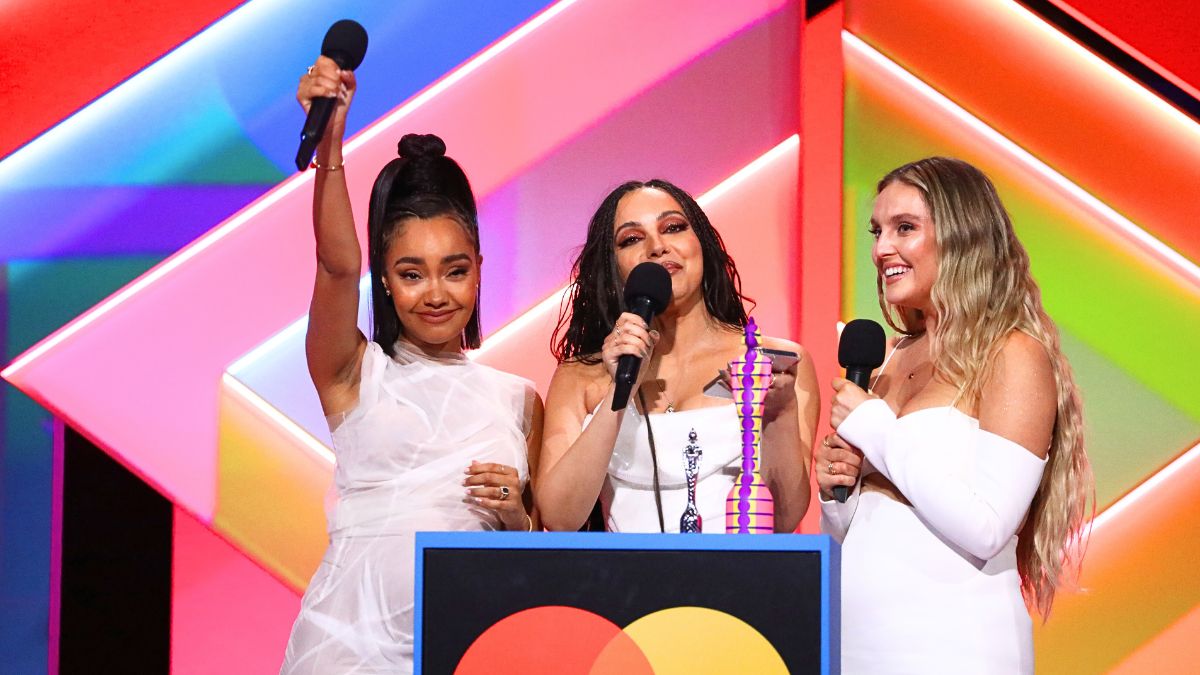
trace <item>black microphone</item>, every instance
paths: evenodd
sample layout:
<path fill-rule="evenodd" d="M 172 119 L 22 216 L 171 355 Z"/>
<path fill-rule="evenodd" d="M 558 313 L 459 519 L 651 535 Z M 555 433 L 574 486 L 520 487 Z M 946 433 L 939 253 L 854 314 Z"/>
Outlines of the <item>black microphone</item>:
<path fill-rule="evenodd" d="M 368 39 L 365 29 L 358 23 L 349 19 L 343 19 L 333 24 L 327 32 L 322 43 L 321 54 L 335 61 L 341 69 L 353 71 L 360 65 L 365 55 Z M 301 135 L 301 139 L 296 158 L 297 169 L 303 171 L 307 168 L 327 125 L 336 103 L 336 97 L 313 98 Z"/>
<path fill-rule="evenodd" d="M 635 267 L 629 275 L 625 285 L 624 296 L 627 311 L 635 314 L 643 319 L 648 327 L 654 316 L 662 312 L 669 305 L 672 295 L 672 286 L 670 274 L 663 266 L 652 262 L 643 262 Z M 633 355 L 626 354 L 619 357 L 615 381 L 616 385 L 611 410 L 616 411 L 625 409 L 638 375 L 642 359 Z"/>
<path fill-rule="evenodd" d="M 868 390 L 872 371 L 883 363 L 886 349 L 886 337 L 883 329 L 877 322 L 867 319 L 855 319 L 846 324 L 842 331 L 839 343 L 838 354 L 838 362 L 845 370 L 845 378 L 864 390 Z M 843 503 L 847 501 L 850 491 L 849 486 L 839 485 L 833 487 L 834 498 L 839 502 Z"/>

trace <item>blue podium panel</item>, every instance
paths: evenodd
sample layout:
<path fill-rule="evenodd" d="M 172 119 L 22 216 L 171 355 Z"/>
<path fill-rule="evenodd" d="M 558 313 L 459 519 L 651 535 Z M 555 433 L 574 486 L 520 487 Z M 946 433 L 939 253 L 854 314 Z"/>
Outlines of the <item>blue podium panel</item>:
<path fill-rule="evenodd" d="M 607 673 L 630 675 L 657 672 L 743 672 L 838 673 L 840 652 L 839 545 L 826 535 L 709 535 L 588 533 L 430 532 L 416 535 L 415 660 L 417 673 Z"/>

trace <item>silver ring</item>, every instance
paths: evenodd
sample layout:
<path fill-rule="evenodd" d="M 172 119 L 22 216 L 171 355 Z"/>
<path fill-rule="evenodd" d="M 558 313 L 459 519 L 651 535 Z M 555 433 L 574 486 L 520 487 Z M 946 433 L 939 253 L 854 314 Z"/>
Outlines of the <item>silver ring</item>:
<path fill-rule="evenodd" d="M 500 489 L 500 500 L 504 500 L 508 498 L 510 494 L 510 488 L 506 486 L 500 486 L 499 491 Z"/>
<path fill-rule="evenodd" d="M 316 66 L 311 65 L 307 68 L 306 74 L 311 76 L 315 67 Z"/>

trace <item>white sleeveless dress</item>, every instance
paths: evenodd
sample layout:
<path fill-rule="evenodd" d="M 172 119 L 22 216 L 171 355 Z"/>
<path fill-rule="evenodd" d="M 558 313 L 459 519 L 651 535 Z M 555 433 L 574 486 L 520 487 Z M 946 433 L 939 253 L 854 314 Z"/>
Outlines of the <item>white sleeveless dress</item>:
<path fill-rule="evenodd" d="M 694 429 L 702 453 L 697 474 L 696 502 L 702 521 L 702 533 L 723 533 L 725 529 L 725 501 L 741 470 L 741 441 L 739 420 L 733 404 L 666 413 L 641 414 L 631 402 L 625 412 L 615 443 L 601 497 L 607 530 L 613 532 L 660 532 L 653 486 L 654 471 L 647 431 L 647 422 L 652 426 L 658 461 L 659 484 L 666 532 L 679 532 L 681 517 L 687 505 L 687 487 L 685 449 L 689 442 L 689 433 Z"/>
<path fill-rule="evenodd" d="M 914 506 L 903 504 L 875 491 L 860 492 L 857 487 L 845 504 L 822 501 L 821 529 L 841 541 L 841 645 L 843 673 L 984 673 L 1009 674 L 1033 672 L 1032 623 L 1021 594 L 1016 557 L 1017 533 L 1039 483 L 1046 462 L 1005 438 L 980 430 L 978 420 L 950 406 L 918 410 L 897 418 L 884 401 L 872 400 L 858 406 L 837 430 L 841 436 L 865 452 L 863 474 L 882 472 Z"/>
<path fill-rule="evenodd" d="M 369 673 L 406 673 L 412 670 L 413 632 L 414 534 L 418 531 L 470 531 L 503 529 L 495 512 L 468 502 L 462 482 L 471 460 L 515 466 L 523 483 L 528 479 L 526 443 L 533 392 L 532 382 L 471 362 L 461 355 L 435 360 L 401 342 L 396 344 L 396 356 L 390 359 L 376 343 L 370 341 L 364 354 L 358 405 L 330 423 L 337 462 L 334 485 L 337 500 L 328 513 L 330 545 L 305 594 L 291 634 L 281 672 L 286 674 Z"/>

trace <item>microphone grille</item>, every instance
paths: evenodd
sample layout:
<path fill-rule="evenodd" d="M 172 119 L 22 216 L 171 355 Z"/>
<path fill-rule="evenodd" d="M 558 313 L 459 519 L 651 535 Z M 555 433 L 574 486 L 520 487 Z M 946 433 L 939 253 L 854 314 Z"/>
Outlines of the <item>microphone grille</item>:
<path fill-rule="evenodd" d="M 855 319 L 846 324 L 841 333 L 838 350 L 838 362 L 844 368 L 855 366 L 875 369 L 883 363 L 886 349 L 886 337 L 883 329 L 877 322 L 867 319 Z"/>
<path fill-rule="evenodd" d="M 364 59 L 368 41 L 367 33 L 361 24 L 348 18 L 336 22 L 329 28 L 322 43 L 321 54 L 336 61 L 342 70 L 355 70 Z"/>
<path fill-rule="evenodd" d="M 624 290 L 624 298 L 627 305 L 636 297 L 646 297 L 650 299 L 654 313 L 661 313 L 669 305 L 672 295 L 672 286 L 670 274 L 663 266 L 652 262 L 642 262 L 632 270 L 627 279 Z"/>

